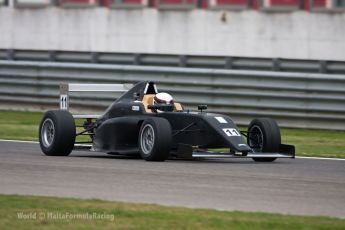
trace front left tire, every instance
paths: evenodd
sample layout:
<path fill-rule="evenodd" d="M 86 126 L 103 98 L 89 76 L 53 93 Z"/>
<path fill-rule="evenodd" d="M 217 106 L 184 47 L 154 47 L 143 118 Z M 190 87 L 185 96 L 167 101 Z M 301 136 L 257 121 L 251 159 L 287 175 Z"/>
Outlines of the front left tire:
<path fill-rule="evenodd" d="M 141 157 L 147 161 L 165 161 L 169 157 L 171 148 L 172 138 L 172 131 L 170 123 L 166 119 L 162 118 L 149 118 L 145 120 L 141 126 L 139 133 L 138 142 Z"/>
<path fill-rule="evenodd" d="M 72 115 L 68 111 L 64 110 L 50 110 L 45 113 L 39 127 L 39 141 L 42 152 L 46 155 L 51 156 L 68 156 L 74 148 L 75 139 L 76 135 L 76 129 L 74 119 Z"/>

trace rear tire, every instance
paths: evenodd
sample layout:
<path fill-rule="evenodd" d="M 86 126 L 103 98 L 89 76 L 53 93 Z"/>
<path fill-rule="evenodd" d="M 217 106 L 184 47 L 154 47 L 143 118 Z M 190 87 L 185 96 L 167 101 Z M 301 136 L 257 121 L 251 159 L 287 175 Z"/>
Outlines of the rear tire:
<path fill-rule="evenodd" d="M 248 137 L 247 141 L 249 146 L 256 152 L 260 152 L 264 153 L 267 152 L 278 152 L 281 142 L 281 136 L 279 127 L 276 122 L 272 119 L 268 118 L 259 118 L 253 120 L 250 124 L 248 128 Z M 253 158 L 254 161 L 261 162 L 273 162 L 277 158 Z"/>
<path fill-rule="evenodd" d="M 64 110 L 52 110 L 46 112 L 40 124 L 39 131 L 39 141 L 41 149 L 45 155 L 52 156 L 68 156 L 74 148 L 75 139 L 76 135 L 76 129 L 74 119 L 72 115 L 68 111 Z"/>
<path fill-rule="evenodd" d="M 171 148 L 172 136 L 171 126 L 169 122 L 165 119 L 161 118 L 150 118 L 145 120 L 141 126 L 139 133 L 138 142 L 141 157 L 147 161 L 165 161 L 169 156 Z"/>

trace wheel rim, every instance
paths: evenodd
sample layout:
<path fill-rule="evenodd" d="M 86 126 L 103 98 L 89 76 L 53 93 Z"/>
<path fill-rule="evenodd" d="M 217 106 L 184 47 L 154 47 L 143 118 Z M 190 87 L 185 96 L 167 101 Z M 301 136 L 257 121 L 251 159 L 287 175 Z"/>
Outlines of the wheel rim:
<path fill-rule="evenodd" d="M 155 136 L 153 127 L 149 124 L 146 124 L 143 128 L 141 133 L 140 140 L 141 148 L 142 152 L 146 155 L 150 154 L 154 146 L 154 142 Z"/>
<path fill-rule="evenodd" d="M 248 143 L 251 148 L 255 151 L 257 151 L 262 152 L 264 143 L 263 142 L 263 135 L 262 131 L 260 127 L 256 125 L 254 125 L 249 129 L 248 138 Z"/>
<path fill-rule="evenodd" d="M 50 147 L 52 144 L 54 140 L 55 134 L 55 129 L 53 121 L 49 118 L 44 121 L 44 122 L 41 129 L 41 138 L 42 144 L 46 147 Z"/>

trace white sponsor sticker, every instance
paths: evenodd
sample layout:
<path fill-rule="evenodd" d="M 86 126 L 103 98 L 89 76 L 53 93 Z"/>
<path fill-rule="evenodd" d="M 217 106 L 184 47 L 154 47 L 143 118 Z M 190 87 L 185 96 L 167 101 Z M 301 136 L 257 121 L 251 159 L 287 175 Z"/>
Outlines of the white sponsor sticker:
<path fill-rule="evenodd" d="M 228 136 L 238 136 L 242 135 L 235 129 L 231 128 L 224 128 L 222 129 L 226 134 Z"/>
<path fill-rule="evenodd" d="M 215 119 L 217 119 L 219 123 L 229 123 L 222 117 L 215 117 Z"/>
<path fill-rule="evenodd" d="M 140 107 L 138 106 L 132 106 L 132 111 L 140 111 Z"/>

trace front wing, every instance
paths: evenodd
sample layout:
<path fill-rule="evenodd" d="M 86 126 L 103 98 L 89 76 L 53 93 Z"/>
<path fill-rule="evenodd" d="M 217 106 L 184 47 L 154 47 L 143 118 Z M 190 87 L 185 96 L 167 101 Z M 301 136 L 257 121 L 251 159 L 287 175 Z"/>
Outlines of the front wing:
<path fill-rule="evenodd" d="M 172 154 L 178 158 L 192 159 L 193 158 L 295 158 L 295 147 L 292 145 L 281 144 L 279 150 L 279 152 L 271 153 L 256 152 L 254 151 L 246 153 L 238 152 L 226 152 L 210 151 L 206 149 L 201 149 L 195 148 L 195 150 L 192 146 L 188 145 L 179 145 L 177 151 Z"/>

